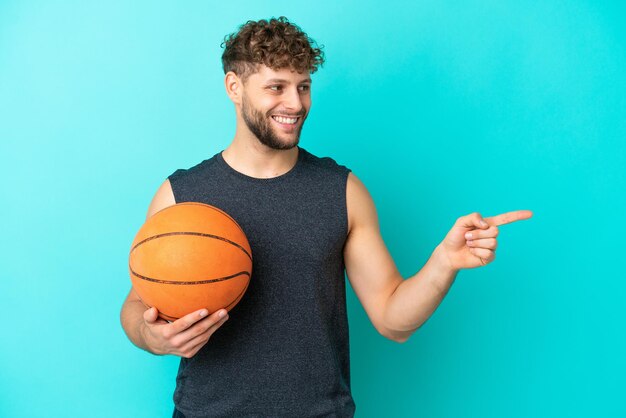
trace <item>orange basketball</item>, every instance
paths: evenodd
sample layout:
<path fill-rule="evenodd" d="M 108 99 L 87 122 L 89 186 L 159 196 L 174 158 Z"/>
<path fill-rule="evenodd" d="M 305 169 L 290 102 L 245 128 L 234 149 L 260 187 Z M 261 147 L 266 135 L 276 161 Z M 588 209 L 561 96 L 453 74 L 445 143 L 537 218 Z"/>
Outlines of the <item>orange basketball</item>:
<path fill-rule="evenodd" d="M 174 320 L 199 309 L 206 308 L 211 313 L 223 308 L 230 310 L 237 304 L 248 287 L 252 270 L 251 248 L 241 227 L 226 213 L 212 206 L 194 202 L 185 202 L 168 207 L 156 213 L 147 220 L 136 235 L 130 251 L 129 267 L 132 284 L 145 306 L 156 307 L 162 317 L 168 320 Z"/>

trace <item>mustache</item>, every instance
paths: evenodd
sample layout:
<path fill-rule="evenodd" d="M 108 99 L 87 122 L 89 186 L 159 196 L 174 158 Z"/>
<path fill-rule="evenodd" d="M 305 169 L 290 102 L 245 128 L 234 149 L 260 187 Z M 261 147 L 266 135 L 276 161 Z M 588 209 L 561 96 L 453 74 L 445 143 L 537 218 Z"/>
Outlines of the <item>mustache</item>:
<path fill-rule="evenodd" d="M 301 111 L 297 113 L 291 114 L 288 112 L 284 112 L 276 111 L 268 112 L 267 116 L 270 117 L 273 115 L 277 114 L 289 117 L 301 117 L 306 115 L 306 112 L 303 108 Z"/>

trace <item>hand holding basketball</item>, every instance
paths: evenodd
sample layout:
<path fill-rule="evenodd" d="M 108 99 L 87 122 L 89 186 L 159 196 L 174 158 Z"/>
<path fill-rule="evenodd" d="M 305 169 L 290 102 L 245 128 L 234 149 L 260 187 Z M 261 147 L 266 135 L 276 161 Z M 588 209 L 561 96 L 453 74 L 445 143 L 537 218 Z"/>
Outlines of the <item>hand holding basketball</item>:
<path fill-rule="evenodd" d="M 497 246 L 498 226 L 531 218 L 533 214 L 530 210 L 518 210 L 491 217 L 483 218 L 478 212 L 458 218 L 453 227 L 446 236 L 440 246 L 451 269 L 456 270 L 480 267 L 489 263 L 495 259 L 495 250 Z"/>
<path fill-rule="evenodd" d="M 193 356 L 206 344 L 214 332 L 224 324 L 228 318 L 227 310 L 221 309 L 207 317 L 208 311 L 204 309 L 194 312 L 170 323 L 159 317 L 157 309 L 153 307 L 145 311 L 143 315 L 142 332 L 144 340 L 150 351 L 159 355 L 170 354 L 188 358 Z M 219 314 L 224 314 L 223 318 Z"/>

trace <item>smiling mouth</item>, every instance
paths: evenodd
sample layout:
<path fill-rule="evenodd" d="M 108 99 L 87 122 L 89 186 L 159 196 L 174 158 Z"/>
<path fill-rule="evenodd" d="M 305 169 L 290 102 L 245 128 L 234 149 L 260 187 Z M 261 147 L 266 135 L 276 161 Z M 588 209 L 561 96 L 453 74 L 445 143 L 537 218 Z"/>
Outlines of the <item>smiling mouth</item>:
<path fill-rule="evenodd" d="M 285 116 L 273 115 L 272 118 L 273 119 L 277 122 L 283 125 L 294 125 L 298 122 L 301 117 L 289 117 Z"/>

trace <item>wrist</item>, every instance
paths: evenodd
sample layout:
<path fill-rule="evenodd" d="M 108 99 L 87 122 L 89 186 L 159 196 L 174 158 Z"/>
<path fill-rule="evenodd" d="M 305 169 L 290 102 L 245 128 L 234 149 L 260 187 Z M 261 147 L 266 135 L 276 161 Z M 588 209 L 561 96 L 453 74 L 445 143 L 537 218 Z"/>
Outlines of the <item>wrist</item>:
<path fill-rule="evenodd" d="M 431 258 L 432 259 L 436 269 L 445 275 L 456 275 L 460 269 L 456 268 L 453 264 L 445 248 L 440 243 L 435 249 Z"/>
<path fill-rule="evenodd" d="M 151 340 L 148 328 L 143 318 L 139 324 L 139 328 L 140 346 L 144 350 L 156 355 L 162 355 L 154 348 L 153 348 L 150 342 Z"/>

